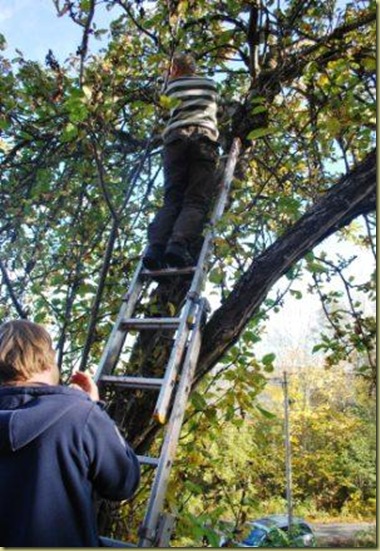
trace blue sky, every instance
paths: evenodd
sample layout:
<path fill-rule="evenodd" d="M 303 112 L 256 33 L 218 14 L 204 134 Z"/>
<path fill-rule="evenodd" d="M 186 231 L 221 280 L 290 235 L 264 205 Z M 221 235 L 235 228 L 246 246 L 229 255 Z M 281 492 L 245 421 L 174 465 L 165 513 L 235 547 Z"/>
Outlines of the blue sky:
<path fill-rule="evenodd" d="M 16 54 L 15 49 L 19 48 L 27 59 L 43 61 L 49 49 L 53 50 L 55 56 L 61 63 L 68 57 L 70 53 L 74 53 L 81 40 L 81 28 L 73 22 L 67 14 L 59 18 L 52 0 L 0 0 L 0 33 L 4 34 L 8 45 L 6 55 L 11 58 Z M 103 3 L 99 2 L 96 8 L 95 21 L 99 27 L 106 28 L 114 15 L 119 8 L 115 7 L 109 13 L 105 8 Z M 93 38 L 90 42 L 90 49 L 95 52 L 102 44 Z M 338 0 L 338 6 L 342 7 L 346 4 L 346 0 Z"/>
<path fill-rule="evenodd" d="M 0 0 L 0 32 L 5 36 L 7 43 L 6 56 L 10 58 L 16 55 L 16 47 L 23 52 L 25 58 L 33 60 L 43 61 L 49 49 L 52 49 L 56 57 L 61 63 L 68 57 L 70 53 L 74 53 L 81 40 L 81 28 L 73 22 L 68 15 L 58 16 L 52 0 Z M 107 28 L 114 11 L 110 14 L 101 4 L 97 7 L 95 20 L 100 27 Z M 92 39 L 90 46 L 93 51 L 102 46 L 98 40 Z"/>

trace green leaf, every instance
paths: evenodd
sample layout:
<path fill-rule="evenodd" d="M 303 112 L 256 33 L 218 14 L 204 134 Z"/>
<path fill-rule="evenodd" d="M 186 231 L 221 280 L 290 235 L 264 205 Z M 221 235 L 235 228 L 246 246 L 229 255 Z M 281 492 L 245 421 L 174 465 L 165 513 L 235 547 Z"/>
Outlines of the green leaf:
<path fill-rule="evenodd" d="M 253 140 L 256 139 L 266 136 L 275 132 L 276 130 L 277 129 L 267 127 L 269 128 L 258 128 L 252 131 L 248 134 L 247 139 Z"/>
<path fill-rule="evenodd" d="M 246 344 L 253 344 L 259 342 L 261 339 L 262 338 L 252 331 L 248 330 L 243 333 L 242 338 Z"/>
<path fill-rule="evenodd" d="M 8 129 L 11 125 L 11 124 L 8 120 L 4 119 L 0 119 L 0 129 L 4 130 Z"/>
<path fill-rule="evenodd" d="M 251 114 L 253 115 L 268 111 L 266 110 L 268 109 L 264 106 L 257 106 L 251 110 Z"/>
<path fill-rule="evenodd" d="M 317 262 L 308 262 L 307 265 L 308 270 L 313 273 L 326 273 L 329 271 L 324 266 Z"/>
<path fill-rule="evenodd" d="M 82 11 L 84 11 L 88 12 L 90 10 L 91 4 L 91 0 L 80 0 L 80 7 Z"/>
<path fill-rule="evenodd" d="M 3 34 L 0 33 L 0 50 L 4 50 L 6 48 L 7 44 L 6 40 Z"/>
<path fill-rule="evenodd" d="M 269 354 L 264 355 L 261 361 L 265 365 L 272 364 L 276 357 L 275 353 L 267 353 Z"/>
<path fill-rule="evenodd" d="M 323 344 L 319 344 L 315 345 L 312 349 L 312 353 L 315 353 L 321 350 L 325 349 L 325 345 Z"/>
<path fill-rule="evenodd" d="M 273 419 L 277 418 L 277 416 L 271 412 L 270 412 L 259 405 L 256 405 L 257 410 L 265 417 L 269 419 Z"/>
<path fill-rule="evenodd" d="M 209 274 L 209 280 L 210 282 L 215 284 L 219 284 L 223 282 L 224 276 L 223 270 L 222 270 L 218 267 L 211 270 L 211 272 Z"/>
<path fill-rule="evenodd" d="M 201 395 L 197 392 L 193 392 L 193 394 L 191 396 L 191 400 L 194 407 L 196 409 L 201 411 L 207 407 L 207 403 L 203 396 Z"/>
<path fill-rule="evenodd" d="M 67 124 L 62 133 L 61 138 L 63 142 L 67 142 L 72 140 L 77 137 L 78 133 L 78 128 L 71 122 Z"/>
<path fill-rule="evenodd" d="M 250 99 L 250 103 L 254 104 L 255 103 L 262 103 L 266 101 L 266 100 L 265 96 L 254 96 Z"/>

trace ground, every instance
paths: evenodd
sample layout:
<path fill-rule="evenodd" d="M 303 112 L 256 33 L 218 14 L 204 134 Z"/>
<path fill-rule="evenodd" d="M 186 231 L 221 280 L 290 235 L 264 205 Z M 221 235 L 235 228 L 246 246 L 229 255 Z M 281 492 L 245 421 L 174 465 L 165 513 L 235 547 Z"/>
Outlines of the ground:
<path fill-rule="evenodd" d="M 351 546 L 355 540 L 355 536 L 359 533 L 365 532 L 376 526 L 375 523 L 371 523 L 365 522 L 367 523 L 310 523 L 315 533 L 317 540 L 317 546 L 320 547 L 326 546 L 327 547 L 347 547 L 347 545 Z"/>

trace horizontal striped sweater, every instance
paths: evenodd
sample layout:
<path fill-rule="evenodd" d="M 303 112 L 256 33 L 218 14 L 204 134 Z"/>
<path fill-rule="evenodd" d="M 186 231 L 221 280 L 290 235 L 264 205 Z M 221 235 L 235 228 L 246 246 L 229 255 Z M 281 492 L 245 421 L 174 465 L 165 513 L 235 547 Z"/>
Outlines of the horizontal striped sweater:
<path fill-rule="evenodd" d="M 197 76 L 185 76 L 169 80 L 168 84 L 163 94 L 171 99 L 176 100 L 174 106 L 170 110 L 169 121 L 163 133 L 164 137 L 173 130 L 194 125 L 205 127 L 210 130 L 215 140 L 217 140 L 219 133 L 217 127 L 217 101 L 218 95 L 215 82 L 209 78 Z"/>

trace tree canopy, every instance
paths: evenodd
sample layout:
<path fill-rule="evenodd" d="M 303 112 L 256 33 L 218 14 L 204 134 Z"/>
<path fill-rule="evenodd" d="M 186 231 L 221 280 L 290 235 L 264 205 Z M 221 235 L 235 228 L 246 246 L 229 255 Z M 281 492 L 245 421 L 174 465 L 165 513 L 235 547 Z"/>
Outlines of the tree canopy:
<path fill-rule="evenodd" d="M 146 240 L 146 228 L 161 200 L 161 145 L 162 115 L 168 103 L 162 92 L 163 75 L 175 51 L 193 52 L 201 72 L 215 77 L 222 98 L 220 115 L 221 151 L 226 154 L 234 136 L 241 139 L 242 147 L 228 209 L 219 224 L 209 277 L 220 303 L 207 320 L 195 385 L 220 362 L 233 369 L 242 364 L 248 374 L 258 366 L 253 352 L 270 309 L 281 304 L 267 295 L 284 274 L 292 285 L 306 270 L 313 274 L 314 287 L 309 291 L 319 293 L 330 329 L 321 339 L 321 348 L 328 354 L 330 364 L 355 354 L 357 370 L 374 384 L 374 317 L 363 312 L 363 299 L 374 300 L 374 277 L 360 283 L 344 276 L 352 257 L 333 263 L 327 253 L 317 257 L 313 251 L 331 233 L 374 251 L 376 171 L 375 129 L 376 3 L 372 0 L 341 4 L 332 0 L 281 1 L 185 0 L 162 2 L 110 0 L 103 2 L 113 17 L 109 30 L 96 26 L 97 0 L 53 0 L 57 13 L 82 29 L 82 41 L 64 63 L 58 63 L 54 51 L 47 52 L 45 65 L 19 54 L 14 60 L 0 56 L 0 154 L 0 248 L 0 320 L 20 316 L 54 328 L 59 363 L 64 376 L 79 366 L 96 366 Z M 176 289 L 170 294 L 160 289 L 168 310 L 180 307 L 183 291 Z M 346 297 L 337 297 L 324 286 L 333 276 L 344 280 Z M 141 445 L 141 434 L 150 422 L 141 414 L 138 438 L 129 425 L 125 430 Z M 164 357 L 152 355 L 156 368 L 164 368 Z M 260 365 L 264 372 L 273 359 L 269 355 Z M 102 37 L 102 48 L 95 54 L 92 46 Z"/>

